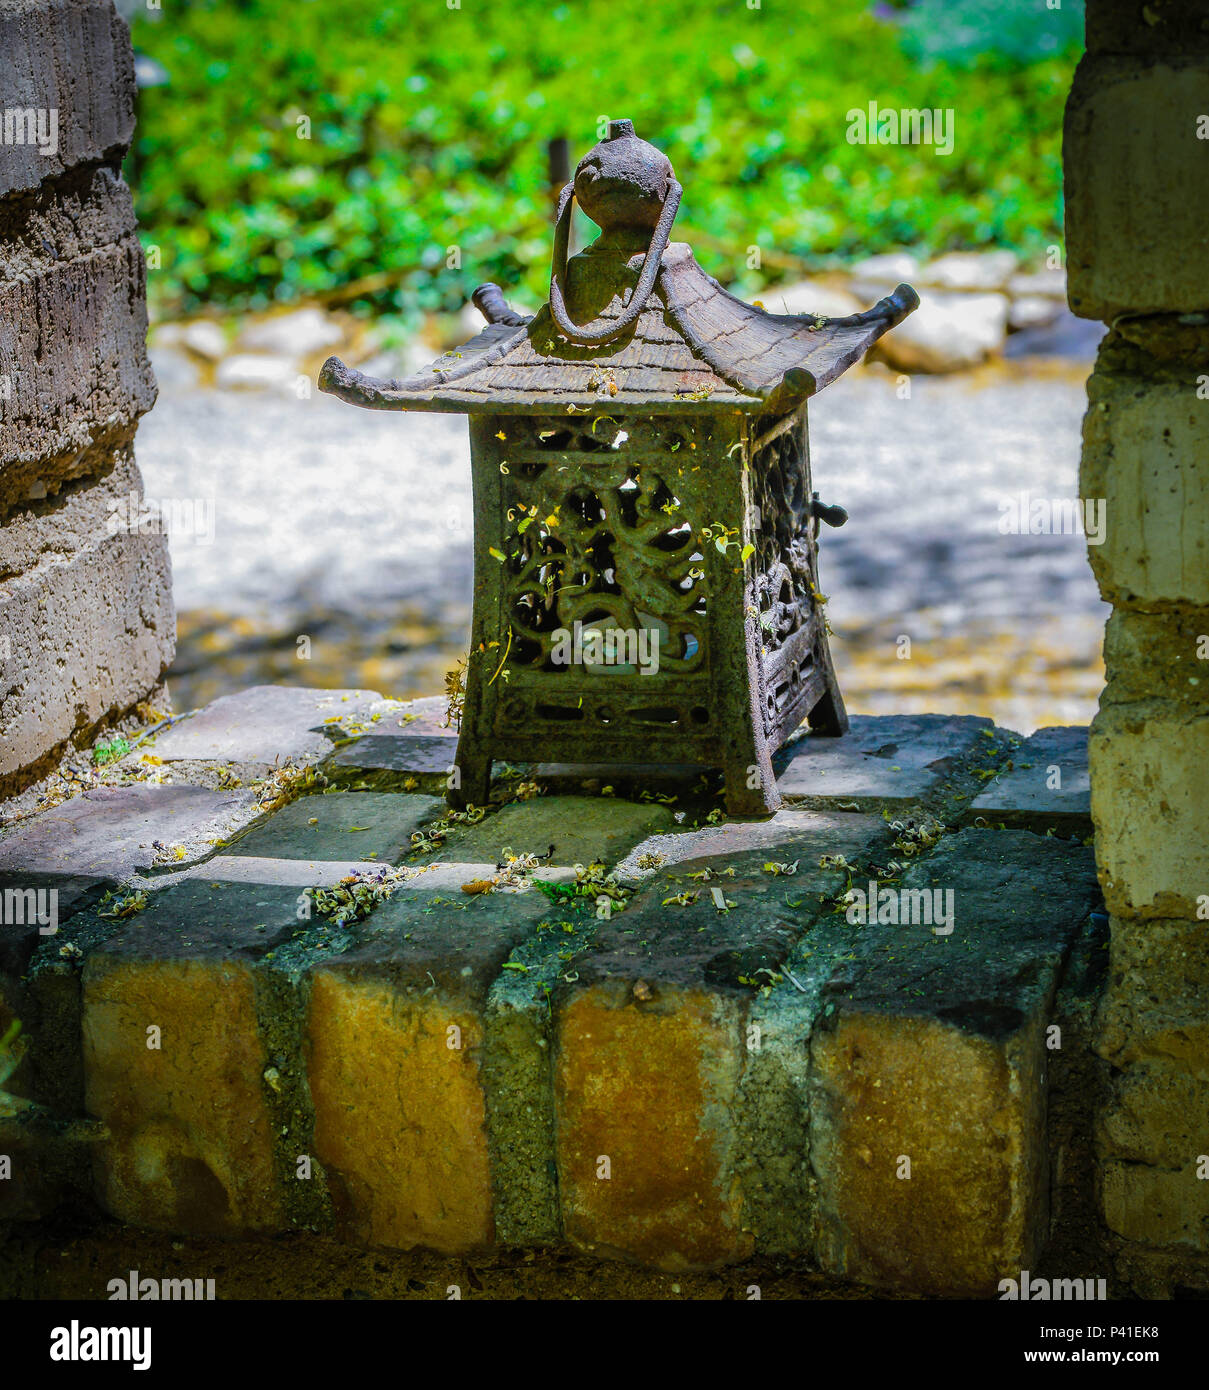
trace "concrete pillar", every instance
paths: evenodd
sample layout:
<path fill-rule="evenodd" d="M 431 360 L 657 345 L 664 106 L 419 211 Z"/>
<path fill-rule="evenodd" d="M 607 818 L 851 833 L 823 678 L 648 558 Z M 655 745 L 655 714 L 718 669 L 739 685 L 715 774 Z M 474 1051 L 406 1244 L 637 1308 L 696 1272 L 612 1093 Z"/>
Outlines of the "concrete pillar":
<path fill-rule="evenodd" d="M 109 0 L 9 0 L 0 7 L 0 432 L 0 797 L 12 793 L 51 770 L 73 743 L 86 746 L 99 726 L 126 712 L 158 687 L 175 649 L 167 539 L 157 532 L 125 530 L 121 522 L 140 513 L 143 486 L 132 452 L 137 420 L 154 402 L 156 388 L 146 354 L 145 270 L 129 189 L 121 178 L 121 161 L 133 131 L 134 72 L 129 33 Z"/>

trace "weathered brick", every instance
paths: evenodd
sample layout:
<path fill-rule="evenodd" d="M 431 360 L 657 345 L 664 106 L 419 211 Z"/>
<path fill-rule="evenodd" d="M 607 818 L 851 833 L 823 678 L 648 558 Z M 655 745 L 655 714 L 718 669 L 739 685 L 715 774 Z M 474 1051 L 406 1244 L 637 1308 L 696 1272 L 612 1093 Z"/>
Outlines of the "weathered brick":
<path fill-rule="evenodd" d="M 661 864 L 625 912 L 597 925 L 593 949 L 571 960 L 556 989 L 554 1082 L 560 1197 L 567 1240 L 596 1254 L 625 1256 L 672 1271 L 740 1261 L 756 1249 L 808 1244 L 811 1212 L 803 1068 L 795 1068 L 794 1055 L 803 1060 L 814 1008 L 753 1002 L 759 986 L 810 969 L 795 949 L 846 881 L 844 873 L 818 867 L 822 854 L 843 854 L 853 862 L 885 831 L 880 818 L 783 810 L 769 822 L 708 827 L 653 835 L 629 854 L 619 872 L 641 878 L 640 862 Z M 762 866 L 792 861 L 800 866 L 792 876 L 773 876 Z M 665 900 L 687 892 L 693 901 L 663 906 Z M 731 907 L 719 912 L 712 889 Z"/>
<path fill-rule="evenodd" d="M 1144 62 L 1139 57 L 1087 56 L 1079 64 L 1066 108 L 1064 150 L 1068 294 L 1072 309 L 1080 316 L 1110 321 L 1121 313 L 1177 313 L 1204 307 L 1203 266 L 1209 258 L 1209 182 L 1204 178 L 1203 143 L 1198 137 L 1198 123 L 1209 109 L 1209 61 L 1192 59 Z"/>
<path fill-rule="evenodd" d="M 271 1061 L 258 1017 L 255 966 L 269 948 L 289 937 L 297 926 L 297 894 L 292 890 L 184 884 L 158 897 L 129 927 L 88 958 L 84 972 L 83 1044 L 88 1112 L 109 1125 L 112 1139 L 96 1147 L 97 1192 L 107 1212 L 133 1224 L 194 1233 L 226 1234 L 283 1229 L 286 1223 L 274 1152 L 274 1132 L 266 1073 Z M 151 1026 L 160 1029 L 158 1048 L 148 1046 Z"/>
<path fill-rule="evenodd" d="M 495 1232 L 482 1058 L 487 991 L 515 945 L 529 933 L 547 905 L 537 892 L 474 897 L 434 895 L 405 887 L 372 914 L 352 949 L 314 968 L 308 1018 L 308 1072 L 315 1113 L 315 1148 L 326 1172 L 339 1234 L 345 1240 L 401 1248 L 420 1245 L 451 1253 L 489 1245 Z"/>
<path fill-rule="evenodd" d="M 1198 1178 L 1196 1161 L 1175 1170 L 1109 1160 L 1102 1168 L 1104 1218 L 1110 1230 L 1128 1239 L 1154 1245 L 1188 1245 L 1199 1251 L 1209 1251 L 1209 1181 Z"/>
<path fill-rule="evenodd" d="M 938 938 L 926 925 L 864 929 L 850 966 L 827 983 L 822 1021 L 813 1036 L 812 1160 L 819 1186 L 821 1263 L 830 1271 L 863 1281 L 941 1294 L 986 1295 L 1002 1279 L 1034 1266 L 1047 1230 L 1045 1117 L 1046 1033 L 1063 956 L 1096 898 L 1090 850 L 1020 831 L 969 831 L 944 840 L 933 856 L 907 872 L 904 887 L 953 889 L 955 918 L 952 934 Z"/>
<path fill-rule="evenodd" d="M 1103 706 L 1158 699 L 1177 702 L 1190 708 L 1209 707 L 1209 609 L 1194 609 L 1154 614 L 1120 609 L 1110 616 L 1105 631 L 1104 657 L 1109 682 L 1100 699 Z"/>
<path fill-rule="evenodd" d="M 577 993 L 559 1014 L 556 1084 L 559 1170 L 565 1232 L 570 1242 L 596 1254 L 624 1254 L 663 1269 L 696 1268 L 740 1260 L 753 1251 L 753 1237 L 742 1229 L 740 1192 L 734 1178 L 734 1134 L 726 1113 L 735 1105 L 741 1065 L 743 1001 L 738 995 L 657 987 L 657 997 L 645 1003 L 634 997 L 632 980 L 619 979 Z"/>
<path fill-rule="evenodd" d="M 1209 839 L 1203 832 L 1209 820 L 1209 780 L 1203 773 L 1209 758 L 1209 708 L 1154 700 L 1102 707 L 1092 724 L 1089 743 L 1092 815 L 1096 830 L 1099 874 L 1109 911 L 1122 916 L 1195 918 L 1199 899 L 1209 893 Z"/>
<path fill-rule="evenodd" d="M 1209 921 L 1133 920 L 1114 917 L 1111 921 L 1109 981 L 1100 1010 L 1098 1052 L 1119 1067 L 1150 1059 L 1183 1065 L 1202 1075 L 1209 1071 L 1209 1022 L 1204 1004 L 1209 995 Z"/>
<path fill-rule="evenodd" d="M 41 181 L 58 176 L 78 163 L 118 158 L 130 142 L 134 124 L 134 71 L 129 29 L 108 0 L 25 0 L 0 6 L 0 52 L 5 60 L 0 72 L 0 107 L 57 111 L 57 149 L 44 155 L 36 144 L 16 143 L 6 146 L 0 168 L 0 197 L 36 187 Z"/>
<path fill-rule="evenodd" d="M 1089 381 L 1089 409 L 1084 420 L 1080 489 L 1082 497 L 1106 501 L 1104 543 L 1087 547 L 1103 598 L 1116 605 L 1154 610 L 1209 605 L 1209 412 L 1197 397 L 1197 373 L 1189 369 L 1183 382 L 1098 370 Z"/>
<path fill-rule="evenodd" d="M 1110 1100 L 1100 1116 L 1100 1140 L 1106 1154 L 1126 1162 L 1147 1164 L 1170 1169 L 1182 1168 L 1209 1150 L 1209 1076 L 1198 1077 L 1169 1062 L 1151 1061 L 1131 1065 L 1113 1079 Z"/>

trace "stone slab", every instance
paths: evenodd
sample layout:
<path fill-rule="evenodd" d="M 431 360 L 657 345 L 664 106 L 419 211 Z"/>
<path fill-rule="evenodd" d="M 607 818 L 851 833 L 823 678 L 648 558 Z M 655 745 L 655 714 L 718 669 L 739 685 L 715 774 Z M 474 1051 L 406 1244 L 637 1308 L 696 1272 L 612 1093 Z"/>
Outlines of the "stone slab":
<path fill-rule="evenodd" d="M 675 828 L 645 837 L 614 865 L 617 873 L 626 881 L 638 883 L 691 862 L 718 869 L 755 855 L 780 861 L 791 861 L 806 853 L 841 853 L 869 843 L 872 828 L 883 829 L 882 823 L 860 814 L 783 809 L 764 822 L 725 821 L 717 825 Z"/>
<path fill-rule="evenodd" d="M 218 855 L 174 878 L 172 882 L 195 881 L 206 883 L 293 886 L 299 889 L 307 887 L 332 887 L 348 876 L 372 874 L 383 867 L 381 862 L 373 860 L 328 860 L 262 857 L 250 855 Z"/>
<path fill-rule="evenodd" d="M 57 935 L 76 913 L 95 905 L 112 883 L 107 878 L 72 874 L 0 871 L 0 987 L 5 976 L 14 979 L 24 973 L 37 946 L 49 935 Z M 32 899 L 27 896 L 32 891 L 36 896 Z"/>
<path fill-rule="evenodd" d="M 561 866 L 615 861 L 646 835 L 673 825 L 673 811 L 659 803 L 635 803 L 612 797 L 551 796 L 511 803 L 473 827 L 456 831 L 433 857 L 443 862 L 498 862 L 505 848 L 520 853 L 549 854 L 548 863 Z"/>
<path fill-rule="evenodd" d="M 231 761 L 273 766 L 292 761 L 315 760 L 330 752 L 339 732 L 325 732 L 327 721 L 337 717 L 348 721 L 370 716 L 371 707 L 382 698 L 374 692 L 359 690 L 327 690 L 277 685 L 260 685 L 215 700 L 189 719 L 179 722 L 148 745 L 163 761 Z"/>
<path fill-rule="evenodd" d="M 364 792 L 337 792 L 299 798 L 280 809 L 228 847 L 225 856 L 296 860 L 375 860 L 395 864 L 411 851 L 410 835 L 424 823 L 445 813 L 445 802 L 434 797 L 396 793 Z"/>
<path fill-rule="evenodd" d="M 0 841 L 0 870 L 16 873 L 39 872 L 94 876 L 120 882 L 137 873 L 160 867 L 180 868 L 212 852 L 215 843 L 224 840 L 256 810 L 252 791 L 213 792 L 198 787 L 167 785 L 135 785 L 124 788 L 95 788 L 12 829 Z M 184 846 L 182 857 L 159 856 L 154 842 L 171 847 Z"/>
<path fill-rule="evenodd" d="M 992 721 L 977 716 L 922 715 L 853 716 L 848 734 L 836 739 L 803 733 L 794 738 L 773 758 L 778 787 L 785 800 L 819 804 L 836 800 L 853 801 L 863 810 L 912 804 L 927 796 L 958 768 L 963 758 L 976 749 L 984 733 L 994 730 Z"/>
<path fill-rule="evenodd" d="M 1088 757 L 1088 731 L 1084 726 L 1042 728 L 1028 738 L 1014 751 L 1010 769 L 1001 772 L 963 812 L 962 823 L 969 824 L 981 817 L 987 822 L 1070 836 L 1088 836 L 1092 830 Z"/>

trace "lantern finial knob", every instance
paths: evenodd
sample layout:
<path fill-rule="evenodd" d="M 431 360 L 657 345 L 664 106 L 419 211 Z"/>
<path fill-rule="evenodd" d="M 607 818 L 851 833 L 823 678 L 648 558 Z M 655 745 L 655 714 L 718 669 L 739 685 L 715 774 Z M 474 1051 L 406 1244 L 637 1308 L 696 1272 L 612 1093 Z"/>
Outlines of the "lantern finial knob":
<path fill-rule="evenodd" d="M 585 213 L 605 231 L 623 228 L 648 232 L 657 225 L 675 180 L 674 170 L 668 158 L 655 146 L 636 136 L 632 120 L 618 119 L 609 122 L 608 135 L 587 153 L 577 167 L 574 178 L 575 194 Z"/>

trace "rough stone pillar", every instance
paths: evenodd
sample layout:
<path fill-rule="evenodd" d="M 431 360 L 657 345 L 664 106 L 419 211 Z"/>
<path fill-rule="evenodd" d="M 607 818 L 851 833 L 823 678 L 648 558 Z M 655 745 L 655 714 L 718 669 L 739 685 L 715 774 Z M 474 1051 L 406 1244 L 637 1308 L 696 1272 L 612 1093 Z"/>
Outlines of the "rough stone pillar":
<path fill-rule="evenodd" d="M 154 402 L 155 385 L 146 354 L 145 268 L 128 188 L 119 169 L 133 130 L 134 75 L 130 35 L 109 0 L 0 0 L 0 797 L 50 771 L 72 742 L 86 743 L 98 726 L 130 709 L 158 686 L 175 650 L 167 539 L 157 532 L 138 534 L 117 524 L 140 509 L 143 488 L 132 450 L 137 420 Z"/>
<path fill-rule="evenodd" d="M 1087 0 L 1087 53 L 1079 65 L 1066 110 L 1065 159 L 1069 298 L 1074 312 L 1110 325 L 1088 388 L 1081 475 L 1082 497 L 1107 500 L 1106 542 L 1088 550 L 1103 597 L 1114 605 L 1105 640 L 1107 683 L 1090 736 L 1090 772 L 1098 867 L 1112 923 L 1109 989 L 1101 1013 L 1098 1049 L 1111 1068 L 1097 1136 L 1101 1204 L 1122 1281 L 1148 1297 L 1209 1288 L 1209 674 L 1209 20 L 1201 0 Z"/>

